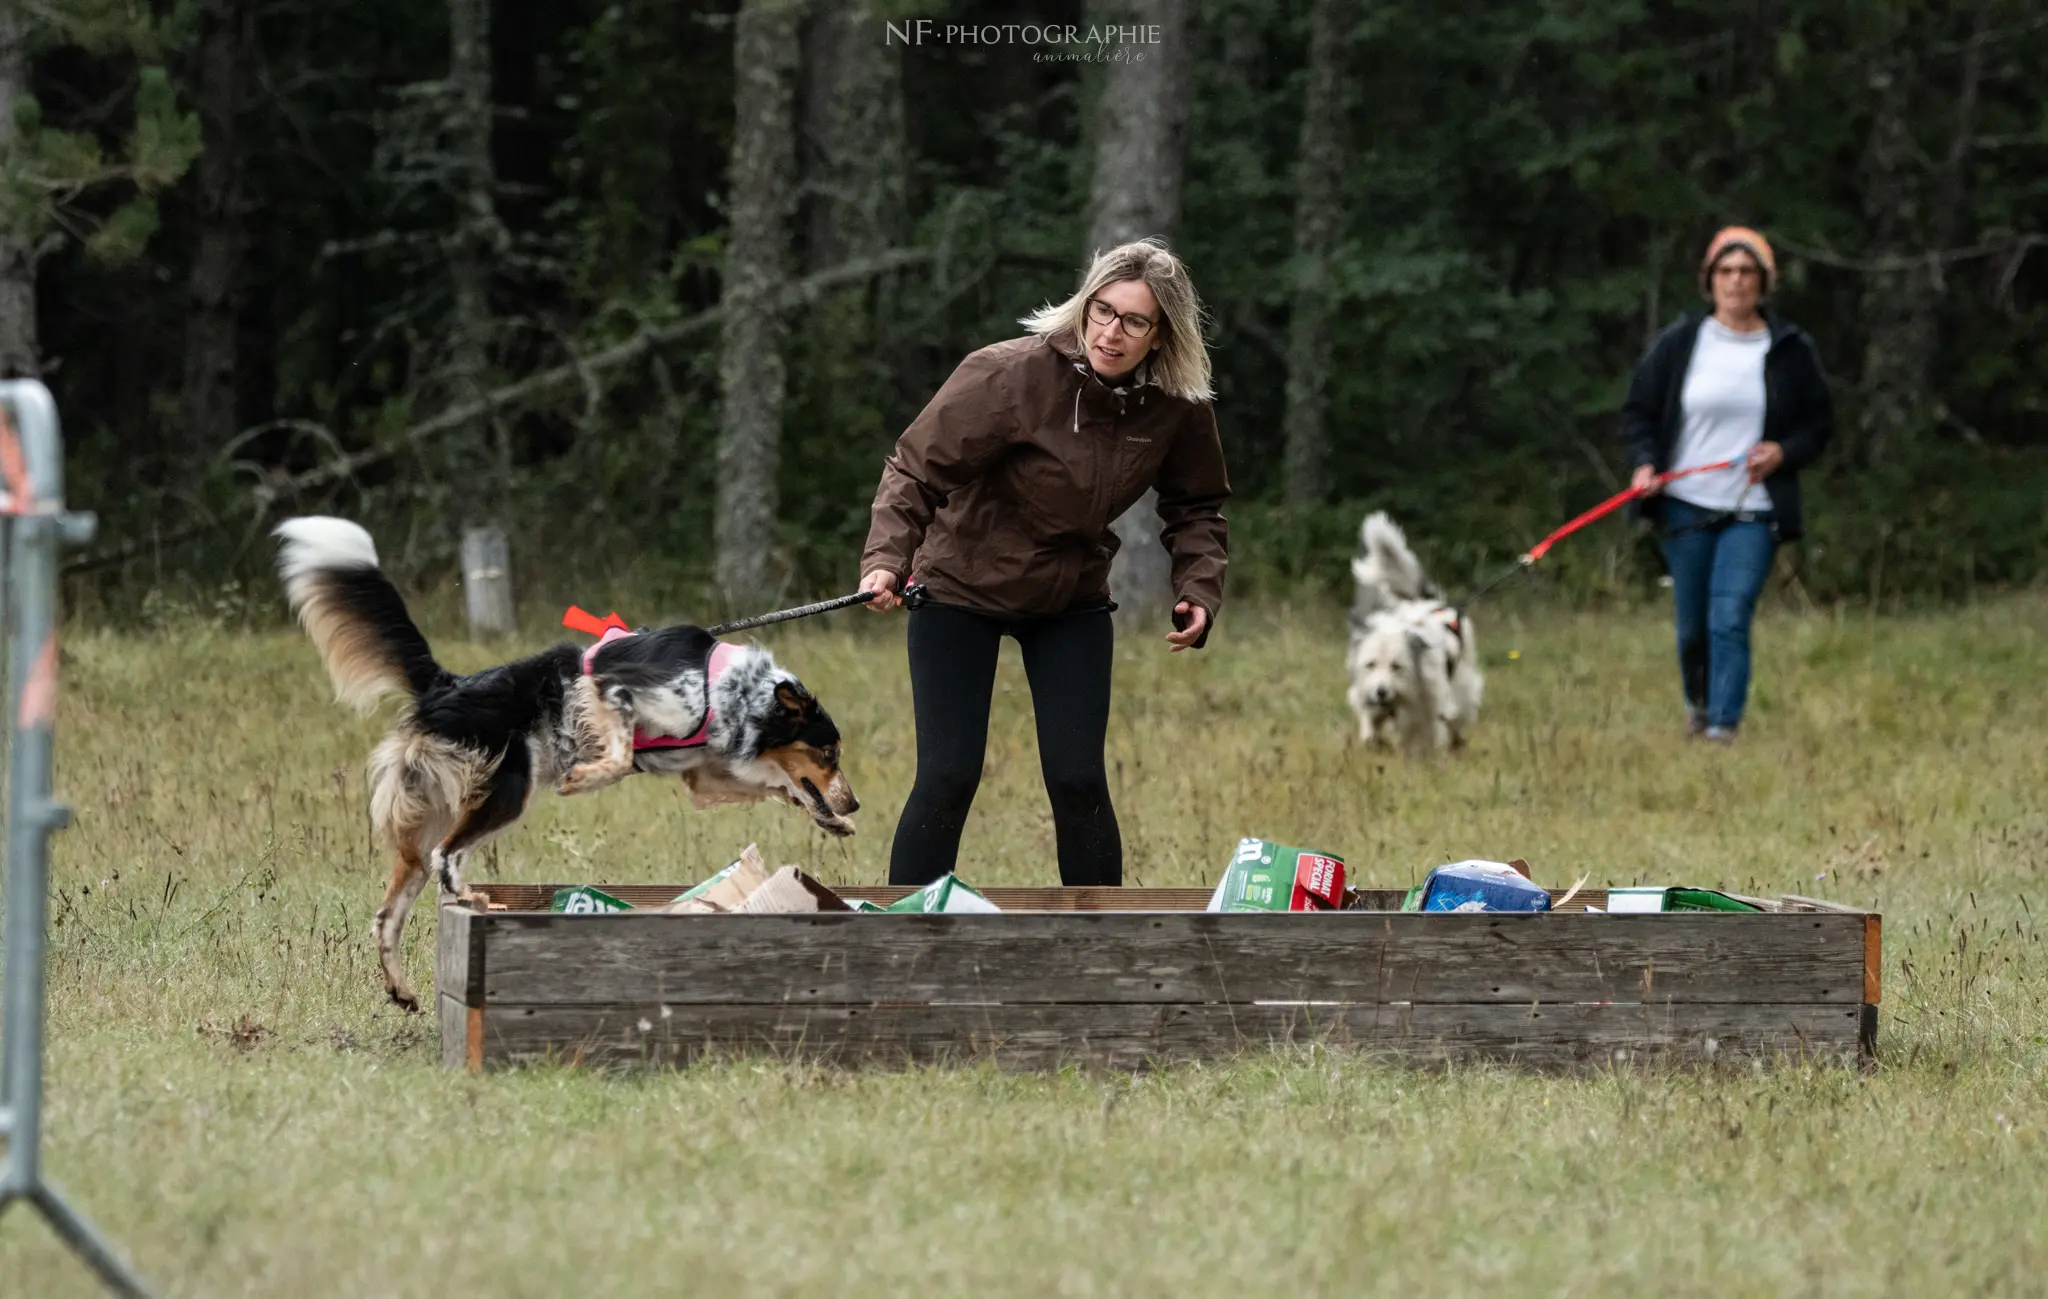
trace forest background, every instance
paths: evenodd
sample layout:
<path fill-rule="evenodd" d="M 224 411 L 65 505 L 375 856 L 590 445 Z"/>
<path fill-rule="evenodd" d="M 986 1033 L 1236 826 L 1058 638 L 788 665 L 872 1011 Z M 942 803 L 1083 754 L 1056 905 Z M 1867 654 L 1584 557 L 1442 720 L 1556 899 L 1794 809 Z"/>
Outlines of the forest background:
<path fill-rule="evenodd" d="M 1185 255 L 1209 309 L 1219 420 L 1233 477 L 1233 593 L 1341 587 L 1360 512 L 1391 508 L 1450 587 L 1468 583 L 1621 483 L 1615 412 L 1630 369 L 1654 331 L 1697 301 L 1696 257 L 1708 233 L 1730 221 L 1766 229 L 1784 270 L 1776 305 L 1815 335 L 1837 396 L 1837 437 L 1809 489 L 1812 532 L 1784 579 L 1807 599 L 1899 606 L 2039 580 L 2048 554 L 2048 102 L 2048 15 L 2017 1 L 1760 0 L 1756 4 L 1302 0 L 564 2 L 340 0 L 7 0 L 0 16 L 0 366 L 50 382 L 67 425 L 71 501 L 103 516 L 97 549 L 71 558 L 74 597 L 124 615 L 183 594 L 274 606 L 262 528 L 287 512 L 336 511 L 368 522 L 403 581 L 446 579 L 466 524 L 506 527 L 522 588 L 574 595 L 598 573 L 660 575 L 662 588 L 749 608 L 851 588 L 876 477 L 891 442 L 968 350 L 1018 333 L 1017 316 L 1071 292 L 1090 249 L 1156 233 Z M 1644 541 L 1616 525 L 1558 552 L 1553 589 L 1576 599 L 1645 591 L 1657 565 Z"/>

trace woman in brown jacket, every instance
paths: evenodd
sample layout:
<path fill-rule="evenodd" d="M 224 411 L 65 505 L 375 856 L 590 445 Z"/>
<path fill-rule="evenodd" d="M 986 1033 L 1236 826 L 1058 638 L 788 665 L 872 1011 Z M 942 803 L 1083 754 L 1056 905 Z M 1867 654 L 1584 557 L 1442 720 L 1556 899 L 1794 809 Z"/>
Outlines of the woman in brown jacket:
<path fill-rule="evenodd" d="M 1171 554 L 1175 630 L 1166 636 L 1174 652 L 1204 644 L 1221 602 L 1228 527 L 1219 507 L 1230 493 L 1214 416 L 1199 301 L 1182 263 L 1158 241 L 1146 240 L 1098 254 L 1075 295 L 1021 320 L 1030 333 L 969 354 L 899 441 L 884 467 L 862 563 L 862 589 L 878 593 L 871 609 L 894 608 L 908 578 L 917 584 L 907 636 L 917 735 L 917 776 L 892 843 L 891 883 L 921 886 L 953 869 L 964 824 L 981 776 L 1000 639 L 1018 640 L 1033 698 L 1042 768 L 1053 812 L 1062 882 L 1068 886 L 1121 884 L 1122 845 L 1104 769 L 1113 643 L 1109 575 L 1118 540 L 1110 524 L 1150 488 L 1157 487 L 1162 540 Z"/>

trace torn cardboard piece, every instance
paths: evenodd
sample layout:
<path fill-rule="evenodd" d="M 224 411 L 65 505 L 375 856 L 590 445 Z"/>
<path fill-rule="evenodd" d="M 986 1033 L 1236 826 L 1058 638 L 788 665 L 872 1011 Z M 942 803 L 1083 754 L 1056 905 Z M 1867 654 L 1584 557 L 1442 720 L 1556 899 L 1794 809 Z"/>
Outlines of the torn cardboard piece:
<path fill-rule="evenodd" d="M 828 887 L 793 866 L 784 866 L 752 892 L 737 910 L 749 914 L 769 914 L 815 912 L 851 912 L 853 908 Z"/>
<path fill-rule="evenodd" d="M 771 874 L 755 844 L 749 844 L 734 862 L 671 901 L 665 909 L 671 913 L 718 913 L 738 911 L 753 892 L 768 882 Z"/>
<path fill-rule="evenodd" d="M 756 844 L 749 844 L 734 862 L 672 901 L 664 910 L 674 914 L 765 914 L 854 910 L 827 886 L 792 865 L 770 872 Z"/>

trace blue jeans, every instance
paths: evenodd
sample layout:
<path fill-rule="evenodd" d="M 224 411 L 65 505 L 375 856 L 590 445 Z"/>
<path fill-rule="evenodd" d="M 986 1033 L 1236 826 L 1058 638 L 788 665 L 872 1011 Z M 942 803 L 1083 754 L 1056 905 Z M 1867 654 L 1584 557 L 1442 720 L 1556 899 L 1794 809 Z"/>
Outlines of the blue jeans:
<path fill-rule="evenodd" d="M 1751 672 L 1751 628 L 1756 604 L 1770 571 L 1776 543 L 1769 515 L 1741 520 L 1673 498 L 1663 500 L 1659 540 L 1674 583 L 1676 639 L 1683 691 L 1689 708 L 1703 712 L 1708 726 L 1734 728 L 1742 719 Z"/>

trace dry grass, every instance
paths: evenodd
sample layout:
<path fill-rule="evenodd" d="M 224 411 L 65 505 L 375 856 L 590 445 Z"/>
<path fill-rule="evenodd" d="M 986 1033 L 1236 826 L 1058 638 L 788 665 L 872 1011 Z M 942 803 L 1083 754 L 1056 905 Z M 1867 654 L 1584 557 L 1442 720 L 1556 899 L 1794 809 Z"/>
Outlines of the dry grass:
<path fill-rule="evenodd" d="M 1313 1052 L 1142 1076 L 1008 1077 L 982 1069 L 853 1074 L 742 1060 L 651 1078 L 540 1071 L 473 1079 L 442 1072 L 429 1025 L 382 1006 L 364 930 L 384 873 L 366 841 L 362 763 L 377 729 L 334 708 L 303 639 L 188 622 L 153 638 L 76 633 L 67 641 L 59 782 L 78 819 L 57 845 L 47 1166 L 171 1294 L 642 1294 L 1833 1293 L 2029 1293 L 2048 1270 L 2048 974 L 2035 917 L 2048 900 L 2048 700 L 2041 689 L 2048 613 L 2019 599 L 1919 620 L 1773 616 L 1760 630 L 1759 688 L 1743 747 L 1719 752 L 1681 743 L 1667 631 L 1654 613 L 1490 619 L 1481 628 L 1490 699 L 1471 755 L 1445 765 L 1386 763 L 1345 746 L 1338 615 L 1325 609 L 1236 611 L 1211 651 L 1170 657 L 1154 641 L 1122 649 L 1111 770 L 1134 884 L 1207 884 L 1242 833 L 1339 850 L 1366 884 L 1407 884 L 1436 861 L 1524 855 L 1547 880 L 1667 881 L 1820 894 L 1887 913 L 1881 1068 L 1553 1079 L 1481 1069 L 1426 1076 Z M 863 614 L 767 637 L 819 692 L 846 730 L 864 832 L 848 845 L 825 841 L 787 808 L 690 813 L 674 787 L 645 780 L 585 800 L 545 800 L 483 872 L 504 879 L 693 880 L 750 839 L 835 881 L 878 882 L 913 762 L 899 624 Z M 1047 883 L 1057 875 L 1015 651 L 1004 662 L 988 772 L 960 867 L 976 883 Z M 11 1296 L 91 1293 L 42 1227 L 0 1219 L 0 1290 Z M 423 910 L 409 949 L 415 980 L 430 981 L 431 918 Z M 455 667 L 492 657 L 448 644 Z"/>

